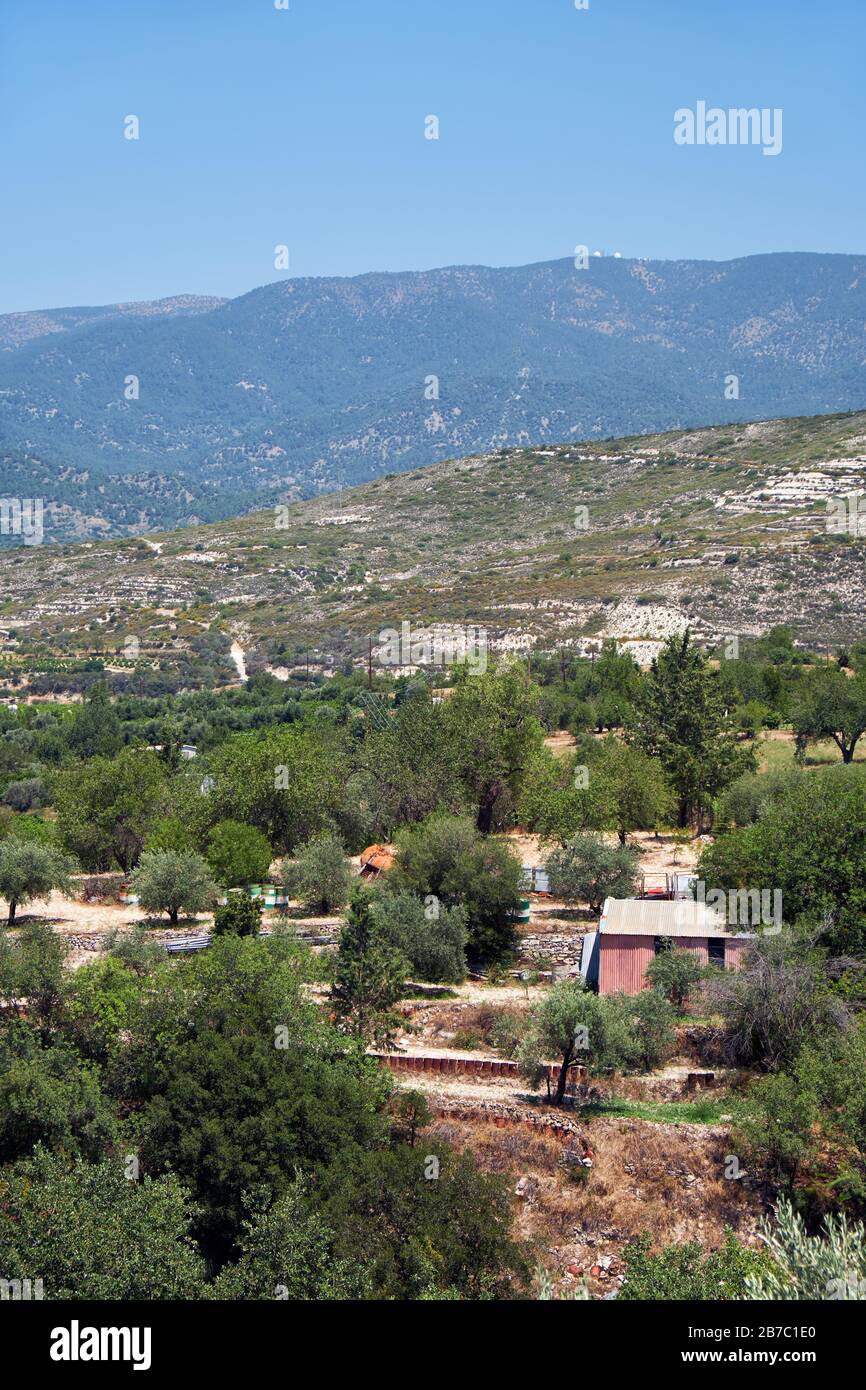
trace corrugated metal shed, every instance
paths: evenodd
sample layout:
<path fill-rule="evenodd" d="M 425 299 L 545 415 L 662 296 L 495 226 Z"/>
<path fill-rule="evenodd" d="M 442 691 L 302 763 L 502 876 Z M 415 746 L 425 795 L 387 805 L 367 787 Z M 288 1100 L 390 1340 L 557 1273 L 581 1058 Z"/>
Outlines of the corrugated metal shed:
<path fill-rule="evenodd" d="M 608 935 L 599 933 L 599 993 L 603 995 L 615 993 L 637 994 L 646 987 L 645 972 L 655 954 L 653 937 L 645 935 L 622 936 L 617 934 Z"/>
<path fill-rule="evenodd" d="M 729 936 L 743 937 L 751 934 L 729 932 L 723 915 L 704 903 L 687 900 L 607 899 L 604 904 L 598 930 L 605 935 L 688 937 L 703 938 Z"/>

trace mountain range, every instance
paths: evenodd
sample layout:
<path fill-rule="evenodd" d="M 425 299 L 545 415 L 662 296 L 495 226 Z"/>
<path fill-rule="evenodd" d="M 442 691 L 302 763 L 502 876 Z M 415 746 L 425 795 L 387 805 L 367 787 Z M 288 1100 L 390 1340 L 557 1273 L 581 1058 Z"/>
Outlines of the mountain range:
<path fill-rule="evenodd" d="M 719 262 L 591 257 L 585 269 L 568 259 L 514 268 L 463 267 L 340 278 L 285 279 L 230 300 L 189 295 L 144 303 L 0 315 L 0 497 L 43 497 L 46 540 L 100 538 L 220 520 L 284 499 L 293 501 L 450 458 L 506 448 L 530 448 L 770 417 L 847 411 L 866 405 L 866 255 L 779 253 Z"/>

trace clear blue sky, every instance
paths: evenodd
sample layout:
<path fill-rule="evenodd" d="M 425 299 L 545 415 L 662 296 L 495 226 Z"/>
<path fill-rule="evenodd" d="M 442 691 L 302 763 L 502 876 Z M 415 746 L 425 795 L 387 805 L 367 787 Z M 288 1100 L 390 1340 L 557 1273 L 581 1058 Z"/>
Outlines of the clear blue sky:
<path fill-rule="evenodd" d="M 150 298 L 183 292 L 234 295 L 274 279 L 273 246 L 288 243 L 291 275 L 351 274 L 465 263 L 518 264 L 568 255 L 577 242 L 634 256 L 723 258 L 774 250 L 865 251 L 866 0 L 592 0 L 584 13 L 570 0 L 292 0 L 286 13 L 261 0 L 4 0 L 0 6 L 0 311 Z M 673 141 L 673 112 L 703 99 L 718 106 L 782 107 L 785 148 L 775 159 L 754 148 L 683 148 Z M 434 113 L 441 122 L 439 142 L 424 140 L 424 118 Z M 123 118 L 140 117 L 140 141 L 123 139 Z"/>

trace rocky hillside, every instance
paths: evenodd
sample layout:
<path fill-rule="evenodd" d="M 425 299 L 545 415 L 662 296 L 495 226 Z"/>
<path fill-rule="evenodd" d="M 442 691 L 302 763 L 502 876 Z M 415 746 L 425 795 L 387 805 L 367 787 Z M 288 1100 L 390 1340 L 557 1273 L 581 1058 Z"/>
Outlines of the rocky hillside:
<path fill-rule="evenodd" d="M 121 652 L 131 635 L 139 640 L 142 659 L 165 659 L 207 629 L 230 636 L 246 654 L 248 670 L 288 668 L 301 658 L 315 666 L 363 657 L 385 628 L 480 625 L 494 649 L 567 646 L 586 650 L 606 634 L 627 640 L 639 659 L 651 655 L 658 640 L 689 623 L 704 637 L 754 633 L 786 621 L 808 642 L 833 644 L 863 633 L 866 539 L 845 497 L 866 490 L 866 412 L 529 450 L 500 450 L 377 480 L 358 488 L 223 523 L 149 538 L 61 547 L 23 546 L 0 554 L 0 626 L 7 631 L 6 653 L 38 649 L 72 655 Z"/>
<path fill-rule="evenodd" d="M 657 262 L 591 257 L 585 269 L 565 260 L 515 268 L 460 267 L 426 272 L 280 281 L 228 302 L 187 297 L 150 304 L 5 316 L 0 329 L 0 495 L 42 495 L 50 504 L 49 540 L 124 534 L 222 518 L 283 498 L 300 499 L 444 459 L 503 448 L 537 448 L 624 434 L 775 416 L 855 409 L 866 404 L 866 255 L 777 254 L 723 262 Z"/>

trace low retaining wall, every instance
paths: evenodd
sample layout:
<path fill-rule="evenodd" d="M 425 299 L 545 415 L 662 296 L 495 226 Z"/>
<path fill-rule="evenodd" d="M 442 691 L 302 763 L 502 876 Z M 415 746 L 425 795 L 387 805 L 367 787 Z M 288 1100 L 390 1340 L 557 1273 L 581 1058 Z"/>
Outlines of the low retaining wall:
<path fill-rule="evenodd" d="M 572 933 L 550 932 L 546 933 L 520 933 L 520 952 L 522 958 L 540 958 L 549 960 L 558 966 L 577 967 L 581 962 L 583 936 Z"/>
<path fill-rule="evenodd" d="M 518 1068 L 515 1062 L 507 1059 L 467 1058 L 449 1056 L 373 1053 L 382 1064 L 395 1071 L 434 1072 L 491 1076 L 496 1075 L 518 1076 Z"/>
<path fill-rule="evenodd" d="M 486 1076 L 507 1076 L 517 1080 L 520 1073 L 516 1062 L 509 1059 L 473 1058 L 464 1057 L 371 1052 L 379 1062 L 394 1071 L 423 1072 Z M 560 1064 L 548 1064 L 544 1072 L 551 1083 L 559 1078 Z M 586 1069 L 582 1067 L 572 1068 L 573 1074 L 582 1075 Z"/>
<path fill-rule="evenodd" d="M 593 1157 L 593 1150 L 577 1122 L 562 1115 L 545 1112 L 538 1112 L 498 1102 L 452 1098 L 434 1095 L 427 1098 L 431 1112 L 439 1118 L 461 1120 L 472 1122 L 482 1120 L 499 1128 L 511 1128 L 517 1125 L 548 1132 L 560 1140 L 578 1144 L 584 1156 Z"/>

